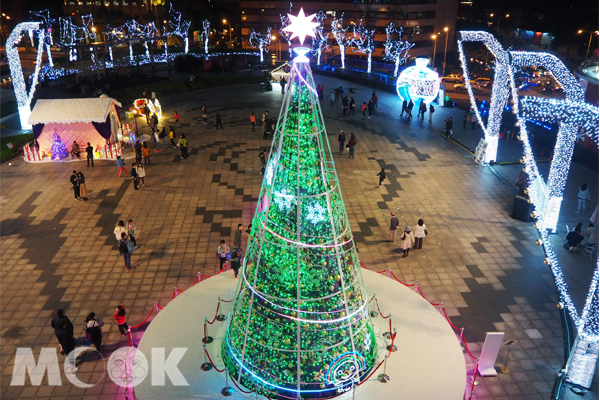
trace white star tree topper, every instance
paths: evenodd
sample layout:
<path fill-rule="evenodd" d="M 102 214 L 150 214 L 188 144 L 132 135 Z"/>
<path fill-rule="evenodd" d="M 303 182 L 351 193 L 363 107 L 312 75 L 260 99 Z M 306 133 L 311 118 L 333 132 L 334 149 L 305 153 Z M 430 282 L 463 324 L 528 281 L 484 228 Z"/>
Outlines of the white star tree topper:
<path fill-rule="evenodd" d="M 292 23 L 282 30 L 287 31 L 292 33 L 290 40 L 298 37 L 302 46 L 306 36 L 316 37 L 314 31 L 320 24 L 317 22 L 311 21 L 317 16 L 314 14 L 307 16 L 304 13 L 302 7 L 299 12 L 298 16 L 288 15 Z"/>

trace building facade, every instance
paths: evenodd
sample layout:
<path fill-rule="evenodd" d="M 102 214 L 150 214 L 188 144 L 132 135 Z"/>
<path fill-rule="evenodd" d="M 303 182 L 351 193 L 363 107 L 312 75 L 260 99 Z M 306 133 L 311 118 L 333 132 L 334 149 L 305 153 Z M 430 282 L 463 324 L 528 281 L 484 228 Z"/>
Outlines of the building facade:
<path fill-rule="evenodd" d="M 443 55 L 444 50 L 451 51 L 455 46 L 455 31 L 459 0 L 353 0 L 336 0 L 331 2 L 317 1 L 293 1 L 293 14 L 297 13 L 301 6 L 307 15 L 323 10 L 329 18 L 325 21 L 325 30 L 329 33 L 331 20 L 343 13 L 345 25 L 349 26 L 348 33 L 352 32 L 352 26 L 360 23 L 361 19 L 376 29 L 375 40 L 377 44 L 372 56 L 376 59 L 384 57 L 385 27 L 391 22 L 403 28 L 403 39 L 415 43 L 410 52 L 410 57 L 433 57 L 434 46 L 438 55 Z M 252 29 L 263 31 L 269 26 L 277 47 L 281 47 L 283 55 L 289 46 L 279 33 L 281 26 L 280 14 L 288 13 L 290 1 L 271 1 L 241 0 L 241 21 L 244 46 L 248 46 L 248 38 Z M 330 44 L 333 48 L 333 54 L 340 54 L 335 41 L 330 34 Z M 360 55 L 348 48 L 345 53 Z"/>

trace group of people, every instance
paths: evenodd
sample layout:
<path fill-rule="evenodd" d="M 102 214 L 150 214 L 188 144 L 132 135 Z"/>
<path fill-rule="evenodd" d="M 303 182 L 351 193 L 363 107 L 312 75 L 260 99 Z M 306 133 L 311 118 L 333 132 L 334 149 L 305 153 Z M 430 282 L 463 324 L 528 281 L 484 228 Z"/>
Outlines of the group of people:
<path fill-rule="evenodd" d="M 339 153 L 342 154 L 344 153 L 344 149 L 347 148 L 349 149 L 349 158 L 350 158 L 354 159 L 355 153 L 355 147 L 358 143 L 356 137 L 354 133 L 350 133 L 350 139 L 347 144 L 345 144 L 346 140 L 346 138 L 345 134 L 343 130 L 341 130 L 339 136 L 338 134 L 339 149 Z"/>
<path fill-rule="evenodd" d="M 407 257 L 411 248 L 416 249 L 421 249 L 423 244 L 423 239 L 429 234 L 424 223 L 423 219 L 419 219 L 413 231 L 410 225 L 406 225 L 400 239 L 401 240 L 400 247 L 403 253 L 403 257 Z M 396 232 L 399 230 L 400 222 L 394 211 L 391 215 L 389 233 L 389 242 L 395 242 L 396 236 Z"/>
<path fill-rule="evenodd" d="M 58 309 L 55 316 L 51 321 L 51 326 L 54 330 L 60 346 L 60 352 L 68 357 L 73 374 L 77 371 L 72 351 L 75 349 L 76 341 L 73 322 L 64 314 L 64 309 Z M 98 318 L 95 312 L 90 312 L 84 320 L 83 331 L 85 331 L 86 344 L 91 343 L 95 348 L 98 353 L 102 354 L 102 329 L 104 322 Z M 126 321 L 125 305 L 121 304 L 116 307 L 113 317 L 117 325 L 122 336 L 124 336 L 130 331 Z"/>
<path fill-rule="evenodd" d="M 73 170 L 70 178 L 70 182 L 72 186 L 75 200 L 80 201 L 88 201 L 88 195 L 85 180 L 84 174 L 80 171 Z"/>
<path fill-rule="evenodd" d="M 233 247 L 234 245 L 233 253 L 224 239 L 220 240 L 220 243 L 217 249 L 217 257 L 219 260 L 220 274 L 229 265 L 234 272 L 234 276 L 237 280 L 243 257 L 242 244 L 242 238 L 243 224 L 239 223 L 234 236 Z M 246 232 L 249 233 L 251 228 L 250 225 Z"/>
<path fill-rule="evenodd" d="M 412 115 L 412 111 L 414 107 L 414 103 L 411 98 L 411 101 L 404 100 L 402 106 L 400 117 L 403 117 L 406 112 L 406 119 L 411 120 L 413 116 Z M 419 108 L 417 118 L 421 117 L 421 120 L 424 120 L 425 114 L 428 110 L 427 105 L 422 99 L 419 104 Z M 429 105 L 429 122 L 431 122 L 434 111 L 435 113 L 435 108 L 431 102 Z"/>
<path fill-rule="evenodd" d="M 598 206 L 594 212 L 594 213 L 586 230 L 584 232 L 583 223 L 578 223 L 573 230 L 570 231 L 566 234 L 565 239 L 564 248 L 571 252 L 575 251 L 578 246 L 583 246 L 586 252 L 590 252 L 596 248 L 598 244 L 598 237 L 599 235 L 598 228 L 593 222 L 597 217 L 597 212 Z M 586 212 L 587 204 L 591 199 L 588 185 L 583 183 L 578 192 L 578 204 L 576 213 L 581 214 Z M 584 243 L 586 235 L 589 239 Z"/>
<path fill-rule="evenodd" d="M 90 143 L 87 143 L 87 147 L 85 149 L 87 156 L 87 167 L 93 167 L 94 154 L 94 150 Z M 72 146 L 71 153 L 72 157 L 81 160 L 81 152 L 79 144 L 75 141 L 74 141 Z M 36 140 L 35 142 L 34 142 L 37 149 L 39 152 L 39 145 Z"/>
<path fill-rule="evenodd" d="M 275 117 L 270 118 L 268 109 L 262 114 L 262 121 L 263 139 L 267 140 L 273 138 L 274 131 L 276 126 L 277 120 Z M 252 126 L 254 132 L 254 127 L 256 120 L 253 111 L 250 116 L 250 119 Z"/>

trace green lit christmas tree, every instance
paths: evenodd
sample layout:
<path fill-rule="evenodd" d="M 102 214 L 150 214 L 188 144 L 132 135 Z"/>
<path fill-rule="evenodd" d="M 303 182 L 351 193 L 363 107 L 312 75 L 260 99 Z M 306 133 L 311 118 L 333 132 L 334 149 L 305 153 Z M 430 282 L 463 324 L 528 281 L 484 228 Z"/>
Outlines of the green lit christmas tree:
<path fill-rule="evenodd" d="M 298 48 L 294 61 L 274 138 L 248 245 L 242 274 L 222 346 L 222 355 L 227 369 L 233 378 L 248 388 L 257 388 L 272 398 L 322 398 L 344 393 L 367 376 L 377 357 L 377 347 L 367 306 L 368 299 L 363 286 L 359 262 L 347 217 L 308 59 L 305 55 L 310 49 Z M 297 19 L 305 17 L 301 9 Z"/>

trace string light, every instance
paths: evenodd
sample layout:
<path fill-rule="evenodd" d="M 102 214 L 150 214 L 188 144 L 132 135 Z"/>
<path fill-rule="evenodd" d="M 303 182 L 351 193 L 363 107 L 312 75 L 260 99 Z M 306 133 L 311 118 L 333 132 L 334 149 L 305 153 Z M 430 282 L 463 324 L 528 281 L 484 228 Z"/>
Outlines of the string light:
<path fill-rule="evenodd" d="M 203 28 L 201 33 L 200 38 L 204 43 L 205 54 L 208 54 L 208 47 L 210 32 L 210 21 L 206 20 L 205 19 L 202 23 Z"/>
<path fill-rule="evenodd" d="M 306 53 L 310 49 L 302 48 L 294 59 L 271 150 L 272 156 L 265 175 L 242 268 L 242 277 L 230 315 L 221 351 L 221 356 L 230 375 L 239 383 L 250 389 L 265 388 L 273 393 L 275 398 L 323 398 L 343 393 L 365 378 L 375 365 L 377 357 L 377 345 L 366 306 L 368 297 L 362 285 L 360 266 L 348 222 L 329 146 L 314 82 Z"/>
<path fill-rule="evenodd" d="M 280 14 L 281 26 L 279 30 L 279 34 L 285 39 L 288 44 L 288 47 L 290 55 L 290 59 L 294 58 L 293 57 L 291 42 L 291 37 L 292 33 L 288 30 L 285 29 L 291 24 L 291 20 L 288 14 L 292 12 L 292 4 L 290 1 L 289 8 L 289 13 L 284 14 Z"/>
<path fill-rule="evenodd" d="M 329 37 L 329 32 L 324 31 L 324 22 L 327 18 L 327 15 L 321 10 L 317 14 L 316 21 L 320 24 L 315 30 L 315 36 L 312 42 L 312 53 L 317 56 L 317 65 L 319 66 L 320 64 L 322 52 L 328 50 L 329 46 L 327 42 Z"/>
<path fill-rule="evenodd" d="M 390 22 L 386 28 L 386 42 L 384 43 L 385 53 L 384 59 L 392 61 L 395 63 L 394 76 L 398 76 L 399 66 L 405 63 L 409 56 L 408 52 L 415 44 L 402 40 L 403 27 L 396 27 L 395 22 Z"/>
<path fill-rule="evenodd" d="M 375 29 L 369 29 L 364 25 L 364 21 L 361 19 L 358 25 L 354 25 L 353 30 L 353 36 L 351 40 L 352 44 L 352 52 L 358 52 L 367 54 L 368 65 L 367 68 L 367 73 L 371 74 L 372 57 L 372 53 L 375 48 L 375 42 L 374 38 L 375 34 Z M 358 49 L 355 51 L 354 49 L 355 46 Z"/>
<path fill-rule="evenodd" d="M 507 83 L 512 72 L 508 62 L 508 58 L 501 44 L 497 41 L 493 35 L 487 32 L 479 31 L 460 31 L 461 40 L 458 40 L 459 57 L 463 71 L 465 85 L 469 95 L 472 110 L 473 110 L 478 122 L 484 132 L 487 148 L 485 153 L 484 162 L 489 163 L 496 161 L 499 135 L 502 119 L 502 112 L 507 103 L 510 92 Z M 492 90 L 489 114 L 486 125 L 483 120 L 476 101 L 470 81 L 467 63 L 463 48 L 463 42 L 482 42 L 495 58 L 495 70 L 494 83 Z"/>
<path fill-rule="evenodd" d="M 43 53 L 44 39 L 45 35 L 44 30 L 40 30 L 40 22 L 24 22 L 17 24 L 5 42 L 5 47 L 13 84 L 14 92 L 17 102 L 21 126 L 22 129 L 32 129 L 28 121 L 31 111 L 30 105 L 37 86 L 41 67 L 41 58 Z M 27 92 L 17 45 L 21 39 L 22 31 L 38 31 L 39 41 L 35 69 L 32 78 L 30 91 Z"/>
<path fill-rule="evenodd" d="M 439 75 L 434 71 L 426 67 L 430 60 L 423 58 L 416 58 L 416 66 L 406 68 L 400 75 L 396 83 L 398 95 L 408 101 L 411 100 L 416 103 L 420 100 L 428 104 L 432 102 L 437 97 L 440 85 Z"/>
<path fill-rule="evenodd" d="M 177 11 L 173 7 L 171 3 L 169 6 L 169 19 L 168 24 L 170 29 L 167 35 L 168 36 L 174 35 L 182 37 L 184 40 L 184 50 L 185 54 L 188 54 L 189 48 L 189 29 L 191 25 L 191 20 L 182 20 L 182 13 Z M 207 53 L 207 46 L 206 51 Z"/>
<path fill-rule="evenodd" d="M 343 70 L 345 67 L 345 51 L 347 47 L 351 44 L 351 38 L 349 38 L 347 33 L 348 27 L 344 26 L 344 15 L 345 14 L 341 13 L 339 18 L 332 19 L 331 24 L 331 32 L 338 45 L 339 49 L 340 49 L 341 67 Z"/>
<path fill-rule="evenodd" d="M 271 27 L 266 27 L 266 33 L 262 34 L 254 30 L 254 29 L 250 32 L 249 43 L 251 46 L 259 49 L 260 57 L 260 61 L 264 63 L 264 57 L 263 53 L 268 52 L 270 48 L 271 38 Z"/>

